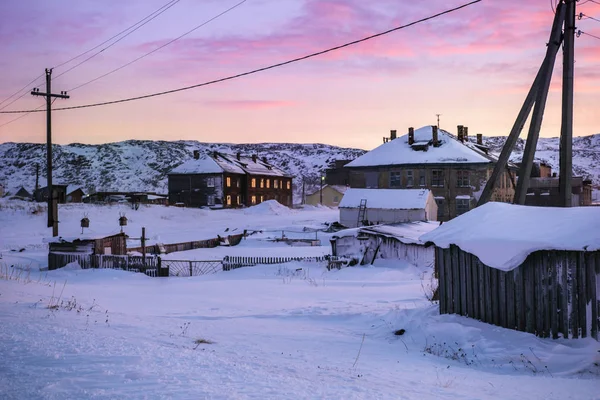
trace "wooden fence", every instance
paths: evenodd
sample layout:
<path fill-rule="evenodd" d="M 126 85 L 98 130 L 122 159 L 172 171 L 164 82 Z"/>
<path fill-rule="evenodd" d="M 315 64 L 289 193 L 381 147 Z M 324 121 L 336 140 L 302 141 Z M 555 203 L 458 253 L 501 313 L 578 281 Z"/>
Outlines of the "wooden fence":
<path fill-rule="evenodd" d="M 223 262 L 220 260 L 210 260 L 206 261 L 196 260 L 161 260 L 161 270 L 165 270 L 168 276 L 174 276 L 183 277 L 198 276 L 215 273 L 223 270 Z"/>
<path fill-rule="evenodd" d="M 226 243 L 231 246 L 234 246 L 240 243 L 246 233 L 242 233 L 235 235 L 231 235 L 224 237 L 219 237 L 205 240 L 167 244 L 159 244 L 146 246 L 146 253 L 157 254 L 165 253 L 165 254 L 202 248 L 213 248 L 218 246 L 222 243 Z M 128 248 L 128 251 L 142 253 L 143 251 L 142 247 L 136 247 L 132 248 Z"/>
<path fill-rule="evenodd" d="M 158 276 L 158 270 L 160 262 L 159 258 L 154 256 L 146 256 L 145 259 L 141 256 L 121 255 L 97 255 L 86 253 L 49 253 L 48 260 L 49 269 L 51 270 L 63 267 L 72 262 L 77 262 L 82 269 L 98 268 L 105 269 L 120 269 L 135 272 L 143 272 L 150 276 Z"/>
<path fill-rule="evenodd" d="M 223 260 L 223 270 L 230 270 L 243 267 L 260 265 L 279 264 L 295 261 L 314 262 L 327 262 L 328 269 L 336 268 L 339 269 L 345 264 L 347 264 L 347 260 L 345 258 L 329 256 L 299 257 L 259 257 L 237 256 L 226 256 Z"/>
<path fill-rule="evenodd" d="M 506 272 L 492 268 L 484 264 L 475 256 L 453 245 L 448 249 L 436 248 L 436 267 L 439 277 L 440 314 L 455 313 L 500 326 L 536 334 L 543 337 L 583 338 L 589 336 L 597 339 L 600 326 L 600 252 L 548 251 L 538 251 L 533 253 L 516 269 Z"/>

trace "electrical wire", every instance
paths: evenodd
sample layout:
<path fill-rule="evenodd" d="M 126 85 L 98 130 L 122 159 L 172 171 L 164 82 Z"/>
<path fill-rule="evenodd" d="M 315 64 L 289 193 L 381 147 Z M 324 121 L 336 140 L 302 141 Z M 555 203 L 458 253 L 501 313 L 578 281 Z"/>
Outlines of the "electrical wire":
<path fill-rule="evenodd" d="M 33 112 L 29 112 L 18 116 L 18 117 L 6 122 L 6 123 L 1 124 L 0 127 L 1 128 L 25 117 L 31 114 Z M 41 105 L 34 110 L 38 110 L 42 108 L 46 105 L 45 101 L 44 104 Z M 55 98 L 52 103 L 53 104 L 55 100 L 58 100 Z"/>
<path fill-rule="evenodd" d="M 173 43 L 178 40 L 204 26 L 218 18 L 224 15 L 246 2 L 248 0 L 243 0 L 228 9 L 198 25 L 192 29 L 149 52 L 142 55 L 125 64 L 106 73 L 73 88 L 68 90 L 68 92 L 71 92 L 87 85 L 107 76 L 124 68 L 154 53 Z"/>
<path fill-rule="evenodd" d="M 120 32 L 94 47 L 70 59 L 59 64 L 54 66 L 53 69 L 55 69 L 67 64 L 100 47 L 121 35 L 152 16 L 161 10 L 165 7 L 174 2 L 176 0 L 172 0 L 162 6 L 158 9 L 154 11 L 150 14 L 143 18 L 139 21 Z"/>
<path fill-rule="evenodd" d="M 589 2 L 590 2 L 600 5 L 600 2 L 599 2 L 595 0 L 587 0 L 583 2 L 579 5 L 583 5 Z"/>
<path fill-rule="evenodd" d="M 587 33 L 582 31 L 578 31 L 578 36 L 582 34 L 589 36 L 596 39 L 600 40 L 600 37 L 598 36 L 596 36 L 592 34 Z"/>
<path fill-rule="evenodd" d="M 594 17 L 587 15 L 583 13 L 580 13 L 578 17 L 579 20 L 584 19 L 583 17 L 585 17 L 585 19 L 589 19 L 593 20 L 597 22 L 600 22 L 600 19 L 598 19 Z"/>
<path fill-rule="evenodd" d="M 93 53 L 92 55 L 75 65 L 65 71 L 54 77 L 55 80 L 62 76 L 85 63 L 98 55 L 113 46 L 133 33 L 165 12 L 179 2 L 181 0 L 174 0 L 165 8 L 144 22 L 128 32 L 127 33 L 108 45 L 97 52 Z"/>
<path fill-rule="evenodd" d="M 24 90 L 29 89 L 31 85 L 41 78 L 45 76 L 45 74 L 41 74 L 41 75 L 37 77 L 31 81 L 23 87 L 17 91 L 1 102 L 0 101 L 0 105 L 1 105 Z M 23 95 L 2 107 L 0 110 L 2 110 L 8 106 L 24 96 L 24 93 Z M 25 94 L 27 93 L 29 92 L 25 92 Z"/>
<path fill-rule="evenodd" d="M 214 80 L 180 88 L 134 97 L 85 105 L 57 108 L 53 110 L 56 111 L 78 109 L 102 106 L 127 102 L 165 95 L 210 85 L 250 75 L 279 67 L 301 61 L 354 45 L 404 29 L 439 17 L 459 10 L 480 2 L 481 0 L 474 0 L 464 4 L 444 11 L 388 30 L 337 46 L 286 61 L 234 75 Z M 12 110 L 10 111 L 0 111 L 0 114 L 9 114 L 35 112 L 39 112 L 39 110 Z"/>
<path fill-rule="evenodd" d="M 61 67 L 100 47 L 118 37 L 124 33 L 134 28 L 145 21 L 150 18 L 154 19 L 163 12 L 174 5 L 181 0 L 170 0 L 170 1 L 137 22 L 120 32 L 94 47 L 51 68 L 54 69 Z M 1 111 L 29 93 L 30 86 L 46 74 L 41 74 L 23 87 L 2 101 L 0 105 L 4 104 L 6 102 L 23 91 L 26 90 L 22 95 L 0 108 Z M 66 73 L 89 60 L 99 53 L 104 51 L 118 42 L 116 41 L 104 49 L 68 70 L 55 77 L 55 79 Z M 142 26 L 141 24 L 136 30 Z M 133 32 L 132 30 L 128 35 Z"/>

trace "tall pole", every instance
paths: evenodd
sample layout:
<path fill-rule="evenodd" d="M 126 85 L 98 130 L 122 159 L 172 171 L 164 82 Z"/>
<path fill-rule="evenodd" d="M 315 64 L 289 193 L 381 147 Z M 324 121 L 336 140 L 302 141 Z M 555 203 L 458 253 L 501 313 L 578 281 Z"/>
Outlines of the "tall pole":
<path fill-rule="evenodd" d="M 47 94 L 46 100 L 47 146 L 47 180 L 48 202 L 48 227 L 53 227 L 53 236 L 58 236 L 54 232 L 57 228 L 57 221 L 55 221 L 54 208 L 53 201 L 54 203 L 54 195 L 52 181 L 52 146 L 51 123 L 51 97 Z M 51 94 L 51 79 L 52 69 L 45 69 L 46 77 L 46 93 Z"/>
<path fill-rule="evenodd" d="M 51 121 L 51 106 L 53 97 L 67 99 L 70 97 L 64 91 L 59 94 L 52 94 L 51 89 L 51 79 L 52 69 L 45 69 L 46 81 L 46 93 L 42 93 L 36 88 L 30 93 L 35 96 L 43 96 L 46 98 L 47 126 L 47 180 L 48 202 L 48 227 L 53 227 L 53 236 L 58 236 L 58 209 L 56 203 L 57 199 L 52 184 L 52 144 Z"/>
<path fill-rule="evenodd" d="M 323 185 L 325 178 L 324 176 L 321 176 L 320 183 L 320 203 L 322 206 L 323 202 Z"/>
<path fill-rule="evenodd" d="M 574 83 L 574 49 L 576 6 L 576 0 L 566 0 L 566 12 L 564 34 L 563 65 L 562 109 L 562 120 L 561 124 L 560 151 L 559 189 L 561 206 L 566 207 L 572 207 L 572 145 L 573 123 Z"/>
<path fill-rule="evenodd" d="M 437 118 L 437 126 L 439 130 L 440 127 L 440 118 L 441 114 L 436 114 Z"/>
<path fill-rule="evenodd" d="M 562 40 L 562 28 L 565 17 L 565 9 L 562 2 L 557 7 L 554 21 L 545 59 L 546 63 L 543 68 L 541 76 L 540 85 L 536 97 L 527 140 L 520 169 L 513 203 L 522 205 L 525 204 L 526 196 L 529 186 L 529 181 L 535 152 L 542 122 L 546 102 L 557 53 L 560 47 Z"/>

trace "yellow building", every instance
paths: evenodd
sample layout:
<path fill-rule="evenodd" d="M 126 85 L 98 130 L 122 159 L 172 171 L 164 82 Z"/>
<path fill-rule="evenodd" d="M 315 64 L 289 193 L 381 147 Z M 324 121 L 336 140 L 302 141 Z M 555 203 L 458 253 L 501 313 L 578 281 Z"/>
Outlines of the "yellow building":
<path fill-rule="evenodd" d="M 338 206 L 348 187 L 340 185 L 324 185 L 322 188 L 309 195 L 306 196 L 305 204 L 310 205 L 317 205 L 321 204 L 325 206 L 334 207 Z M 322 202 L 321 199 L 321 193 L 322 195 Z"/>

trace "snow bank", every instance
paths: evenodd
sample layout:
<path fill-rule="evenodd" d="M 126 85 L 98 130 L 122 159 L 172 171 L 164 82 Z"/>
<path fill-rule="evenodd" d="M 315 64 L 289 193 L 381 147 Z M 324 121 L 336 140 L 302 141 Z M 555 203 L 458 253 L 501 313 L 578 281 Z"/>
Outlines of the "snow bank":
<path fill-rule="evenodd" d="M 244 214 L 249 215 L 287 215 L 292 214 L 295 212 L 287 207 L 281 204 L 275 200 L 268 200 L 256 205 L 248 208 L 244 210 Z"/>
<path fill-rule="evenodd" d="M 519 266 L 529 254 L 539 250 L 556 250 L 595 251 L 600 249 L 600 207 L 590 207 L 558 208 L 524 206 L 501 203 L 488 203 L 441 225 L 433 231 L 420 237 L 422 242 L 433 242 L 437 247 L 447 248 L 452 244 L 457 245 L 463 250 L 475 255 L 485 264 L 491 267 L 505 271 L 511 270 Z"/>

